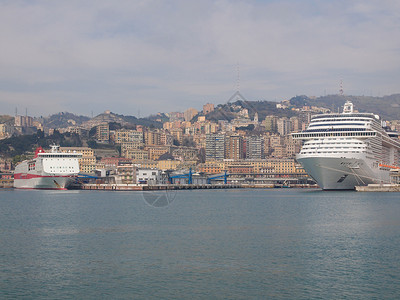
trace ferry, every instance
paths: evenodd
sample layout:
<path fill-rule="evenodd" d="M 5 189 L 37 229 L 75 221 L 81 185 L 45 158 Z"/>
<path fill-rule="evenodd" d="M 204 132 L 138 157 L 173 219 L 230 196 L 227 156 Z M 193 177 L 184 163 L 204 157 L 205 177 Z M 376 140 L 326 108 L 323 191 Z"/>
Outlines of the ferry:
<path fill-rule="evenodd" d="M 72 152 L 62 153 L 58 145 L 52 145 L 50 152 L 45 152 L 42 147 L 36 148 L 34 159 L 26 160 L 17 165 L 14 172 L 14 187 L 20 189 L 43 189 L 66 190 L 73 181 L 79 172 L 79 160 L 83 155 L 80 153 Z"/>
<path fill-rule="evenodd" d="M 358 186 L 364 186 L 370 184 L 384 184 L 390 182 L 389 171 L 400 168 L 400 140 L 397 133 L 386 131 L 384 125 L 379 116 L 371 113 L 363 113 L 355 112 L 353 104 L 348 100 L 344 105 L 342 113 L 334 114 L 319 114 L 313 116 L 309 125 L 305 131 L 292 134 L 293 138 L 303 141 L 303 146 L 296 158 L 306 171 L 318 184 L 323 190 L 350 190 Z"/>

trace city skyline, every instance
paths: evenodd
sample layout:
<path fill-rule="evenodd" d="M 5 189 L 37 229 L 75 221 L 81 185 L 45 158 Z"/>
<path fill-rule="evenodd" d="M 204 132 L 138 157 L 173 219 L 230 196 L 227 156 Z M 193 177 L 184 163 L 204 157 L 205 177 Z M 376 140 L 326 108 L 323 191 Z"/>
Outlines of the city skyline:
<path fill-rule="evenodd" d="M 189 107 L 200 108 L 205 103 L 224 103 L 238 89 L 250 100 L 280 101 L 301 94 L 312 96 L 338 93 L 341 79 L 345 94 L 379 96 L 398 93 L 400 30 L 396 25 L 399 18 L 400 4 L 394 1 L 336 1 L 332 3 L 324 1 L 201 1 L 173 1 L 168 3 L 159 1 L 126 2 L 88 1 L 48 2 L 36 1 L 0 2 L 2 49 L 0 59 L 0 96 L 1 114 L 14 114 L 16 108 L 25 114 L 26 107 L 31 115 L 47 115 L 63 111 L 86 115 L 101 113 L 106 110 L 128 115 L 143 116 L 158 112 L 182 111 Z M 240 71 L 238 81 L 238 64 Z"/>

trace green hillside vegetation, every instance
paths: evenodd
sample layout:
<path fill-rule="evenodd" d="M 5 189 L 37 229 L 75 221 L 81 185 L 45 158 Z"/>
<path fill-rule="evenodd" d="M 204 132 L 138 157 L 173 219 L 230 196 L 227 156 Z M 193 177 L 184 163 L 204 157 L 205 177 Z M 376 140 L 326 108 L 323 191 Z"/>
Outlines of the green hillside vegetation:
<path fill-rule="evenodd" d="M 108 114 L 104 113 L 97 116 L 92 119 L 86 116 L 79 116 L 72 113 L 66 112 L 60 112 L 62 113 L 55 114 L 48 117 L 37 118 L 37 120 L 43 123 L 45 127 L 50 128 L 65 128 L 71 126 L 79 126 L 86 122 L 90 120 L 104 120 L 109 122 L 120 123 L 126 128 L 135 128 L 136 125 L 140 125 L 149 127 L 160 128 L 162 127 L 162 123 L 155 120 L 158 119 L 166 119 L 166 115 L 154 116 L 150 116 L 146 118 L 141 118 L 139 119 L 133 116 L 128 116 L 112 113 L 112 112 Z"/>
<path fill-rule="evenodd" d="M 40 146 L 46 149 L 50 148 L 50 145 L 55 144 L 59 145 L 63 147 L 78 147 L 82 146 L 82 142 L 80 138 L 77 134 L 72 133 L 68 133 L 62 134 L 55 130 L 53 135 L 45 137 L 42 131 L 38 130 L 36 134 L 30 135 L 22 135 L 13 137 L 6 139 L 0 140 L 0 150 L 1 156 L 9 158 L 17 156 L 30 152 L 34 152 L 35 149 Z"/>
<path fill-rule="evenodd" d="M 137 126 L 135 125 L 140 125 L 153 128 L 160 128 L 162 127 L 162 123 L 155 120 L 154 120 L 152 116 L 151 116 L 147 118 L 141 118 L 139 119 L 134 116 L 127 116 L 118 114 L 111 112 L 107 113 L 103 113 L 98 115 L 92 119 L 90 120 L 93 121 L 100 122 L 104 122 L 111 123 L 109 122 L 117 123 L 121 124 L 123 128 L 134 128 Z"/>
<path fill-rule="evenodd" d="M 152 116 L 145 118 L 139 118 L 139 119 L 133 116 L 127 116 L 115 114 L 121 118 L 128 123 L 129 123 L 133 125 L 140 125 L 153 128 L 162 128 L 162 123 L 155 120 L 156 119 Z"/>
<path fill-rule="evenodd" d="M 48 117 L 42 118 L 41 117 L 39 121 L 43 122 L 44 126 L 50 128 L 65 128 L 69 126 L 78 126 L 87 121 L 91 119 L 90 118 L 86 116 L 79 116 L 72 113 L 66 112 L 60 112 L 60 113 L 52 115 Z"/>
<path fill-rule="evenodd" d="M 264 120 L 266 116 L 273 115 L 280 117 L 290 117 L 295 116 L 296 112 L 289 109 L 280 109 L 276 108 L 277 102 L 267 101 L 247 101 L 239 100 L 232 103 L 222 104 L 218 105 L 213 112 L 206 115 L 208 120 L 216 121 L 223 120 L 230 121 L 235 118 L 235 113 L 238 113 L 238 110 L 233 107 L 239 107 L 248 109 L 249 116 L 252 120 L 257 111 L 259 120 Z"/>

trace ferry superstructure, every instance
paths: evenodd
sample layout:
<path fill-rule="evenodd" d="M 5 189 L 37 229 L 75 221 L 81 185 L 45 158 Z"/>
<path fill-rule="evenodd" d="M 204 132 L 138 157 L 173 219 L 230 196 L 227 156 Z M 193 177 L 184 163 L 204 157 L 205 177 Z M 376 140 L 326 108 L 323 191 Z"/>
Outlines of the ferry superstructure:
<path fill-rule="evenodd" d="M 63 190 L 67 189 L 79 172 L 79 160 L 82 156 L 82 154 L 73 152 L 65 153 L 60 152 L 59 146 L 53 145 L 50 152 L 44 152 L 42 148 L 38 148 L 33 159 L 26 160 L 17 165 L 14 172 L 14 187 L 22 189 L 50 189 Z"/>
<path fill-rule="evenodd" d="M 373 183 L 390 183 L 389 173 L 391 169 L 398 169 L 400 165 L 400 139 L 394 134 L 386 132 L 379 117 L 375 114 L 354 112 L 353 104 L 347 100 L 341 114 L 320 114 L 313 116 L 307 130 L 292 134 L 294 139 L 303 140 L 303 146 L 296 158 L 306 171 L 318 184 L 323 190 L 348 189 L 353 189 L 357 186 Z"/>

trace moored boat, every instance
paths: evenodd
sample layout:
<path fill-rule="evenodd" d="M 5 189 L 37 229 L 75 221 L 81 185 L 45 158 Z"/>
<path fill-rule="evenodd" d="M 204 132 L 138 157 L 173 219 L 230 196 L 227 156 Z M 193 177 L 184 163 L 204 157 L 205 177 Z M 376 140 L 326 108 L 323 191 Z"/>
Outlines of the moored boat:
<path fill-rule="evenodd" d="M 346 101 L 342 114 L 321 114 L 313 116 L 308 128 L 302 132 L 292 134 L 293 138 L 304 141 L 302 149 L 296 157 L 306 171 L 318 184 L 322 189 L 329 190 L 341 189 L 345 190 L 374 183 L 390 183 L 390 170 L 400 169 L 400 141 L 397 134 L 386 131 L 379 117 L 375 114 L 354 112 L 352 102 Z"/>
<path fill-rule="evenodd" d="M 14 172 L 14 187 L 21 189 L 48 189 L 63 190 L 67 189 L 79 172 L 79 160 L 82 156 L 82 153 L 70 152 L 64 153 L 60 151 L 60 147 L 56 145 L 53 145 L 50 152 L 46 152 L 40 147 L 36 149 L 34 159 L 26 160 L 17 165 Z"/>

